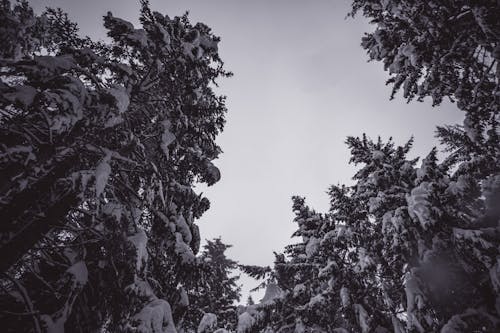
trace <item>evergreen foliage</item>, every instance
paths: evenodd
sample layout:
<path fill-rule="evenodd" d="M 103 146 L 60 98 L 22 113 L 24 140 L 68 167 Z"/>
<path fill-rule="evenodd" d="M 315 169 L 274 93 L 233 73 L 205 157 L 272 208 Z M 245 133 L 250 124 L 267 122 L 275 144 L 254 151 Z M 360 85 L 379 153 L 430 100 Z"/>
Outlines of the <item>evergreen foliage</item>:
<path fill-rule="evenodd" d="M 201 240 L 195 221 L 209 206 L 208 200 L 194 192 L 193 185 L 198 182 L 213 185 L 221 176 L 212 162 L 221 151 L 214 141 L 224 124 L 225 105 L 223 96 L 216 95 L 213 90 L 217 78 L 229 75 L 217 53 L 218 39 L 204 23 L 191 24 L 186 16 L 170 18 L 150 9 L 146 0 L 142 2 L 139 28 L 109 13 L 103 18 L 111 43 L 97 43 L 77 35 L 77 26 L 60 10 L 49 10 L 36 16 L 26 2 L 12 4 L 3 0 L 0 13 L 1 48 L 0 153 L 2 237 L 1 242 L 2 293 L 0 299 L 2 329 L 7 332 L 34 331 L 60 332 L 64 330 L 79 332 L 176 332 L 175 324 L 182 320 L 188 305 L 186 287 L 199 269 L 196 255 Z"/>

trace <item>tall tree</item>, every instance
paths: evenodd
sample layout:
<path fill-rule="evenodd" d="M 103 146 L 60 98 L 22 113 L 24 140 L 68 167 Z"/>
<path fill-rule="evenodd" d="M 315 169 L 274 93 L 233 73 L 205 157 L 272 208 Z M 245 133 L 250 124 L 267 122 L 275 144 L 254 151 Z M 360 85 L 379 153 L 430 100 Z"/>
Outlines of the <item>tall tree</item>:
<path fill-rule="evenodd" d="M 438 163 L 435 149 L 416 167 L 417 160 L 406 159 L 412 143 L 396 148 L 393 143 L 374 142 L 364 138 L 348 138 L 347 143 L 351 150 L 351 162 L 362 166 L 353 178 L 356 183 L 352 186 L 332 186 L 330 191 L 331 205 L 330 212 L 325 215 L 317 214 L 306 206 L 303 198 L 295 197 L 293 206 L 298 226 L 296 236 L 302 237 L 302 242 L 287 247 L 284 256 L 278 256 L 274 266 L 273 282 L 282 290 L 282 294 L 260 307 L 260 311 L 253 315 L 256 330 L 278 332 L 466 332 L 476 331 L 495 332 L 500 328 L 498 265 L 500 236 L 497 219 L 492 226 L 488 211 L 489 200 L 499 195 L 491 193 L 491 180 L 483 181 L 483 190 L 477 188 L 477 180 L 471 177 L 449 175 L 449 165 Z"/>
<path fill-rule="evenodd" d="M 200 263 L 199 276 L 187 290 L 190 302 L 184 327 L 191 330 L 196 331 L 200 322 L 205 315 L 210 314 L 215 315 L 217 322 L 217 328 L 235 329 L 237 322 L 237 313 L 235 303 L 240 300 L 240 292 L 241 288 L 238 284 L 239 276 L 234 274 L 238 266 L 237 262 L 231 259 L 226 256 L 226 250 L 232 246 L 223 243 L 220 237 L 212 240 L 207 240 L 202 252 L 198 259 Z"/>
<path fill-rule="evenodd" d="M 187 306 L 185 285 L 197 268 L 195 255 L 199 249 L 200 236 L 195 221 L 209 206 L 208 200 L 194 192 L 193 183 L 202 182 L 213 185 L 221 176 L 212 162 L 221 151 L 214 140 L 223 127 L 225 110 L 224 97 L 215 95 L 213 88 L 216 78 L 229 75 L 217 53 L 218 39 L 205 24 L 192 25 L 186 16 L 172 18 L 150 10 L 148 3 L 143 0 L 140 18 L 142 27 L 137 29 L 130 23 L 108 13 L 103 20 L 112 42 L 105 44 L 78 37 L 77 28 L 61 10 L 48 10 L 38 17 L 25 2 L 13 5 L 3 0 L 1 9 L 2 39 L 6 40 L 1 61 L 1 176 L 2 248 L 3 291 L 0 301 L 3 328 L 8 331 L 71 331 L 154 332 L 158 331 L 175 332 L 175 324 L 181 320 Z"/>

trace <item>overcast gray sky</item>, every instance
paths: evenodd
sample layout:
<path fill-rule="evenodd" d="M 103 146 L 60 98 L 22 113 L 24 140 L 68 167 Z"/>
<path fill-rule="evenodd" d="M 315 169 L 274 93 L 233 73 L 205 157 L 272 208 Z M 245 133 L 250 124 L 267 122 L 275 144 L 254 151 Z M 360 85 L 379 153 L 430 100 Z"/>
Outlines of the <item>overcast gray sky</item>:
<path fill-rule="evenodd" d="M 327 189 L 330 184 L 349 183 L 355 168 L 347 164 L 349 156 L 343 140 L 349 135 L 393 136 L 398 143 L 404 143 L 412 134 L 416 138 L 414 156 L 426 154 L 437 143 L 434 137 L 435 125 L 461 122 L 462 114 L 453 104 L 433 109 L 429 103 L 407 103 L 400 98 L 389 102 L 390 88 L 384 85 L 387 75 L 380 63 L 367 63 L 367 57 L 360 45 L 360 37 L 370 28 L 362 18 L 346 19 L 350 1 L 338 0 L 159 0 L 150 2 L 153 9 L 173 17 L 189 9 L 192 22 L 205 22 L 222 40 L 218 47 L 227 69 L 235 73 L 234 77 L 221 81 L 220 92 L 228 96 L 227 126 L 217 141 L 225 152 L 216 162 L 223 176 L 219 183 L 203 190 L 212 203 L 211 209 L 198 222 L 203 238 L 221 237 L 225 242 L 234 245 L 228 255 L 243 264 L 271 265 L 274 251 L 281 251 L 289 242 L 294 228 L 290 197 L 295 194 L 306 196 L 309 204 L 320 212 L 328 209 Z M 31 4 L 39 11 L 46 6 L 61 7 L 80 25 L 82 33 L 99 39 L 105 36 L 101 18 L 109 9 L 116 16 L 138 23 L 139 2 L 134 0 L 30 0 Z M 243 277 L 245 302 L 248 290 L 257 284 Z"/>

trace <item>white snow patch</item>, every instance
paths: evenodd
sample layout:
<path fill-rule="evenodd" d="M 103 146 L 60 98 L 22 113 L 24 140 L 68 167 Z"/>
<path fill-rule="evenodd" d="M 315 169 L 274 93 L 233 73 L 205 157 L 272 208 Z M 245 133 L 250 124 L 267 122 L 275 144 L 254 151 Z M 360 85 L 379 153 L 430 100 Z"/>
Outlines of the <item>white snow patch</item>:
<path fill-rule="evenodd" d="M 342 304 L 343 307 L 347 307 L 350 303 L 350 296 L 349 289 L 344 286 L 340 289 L 340 296 Z"/>
<path fill-rule="evenodd" d="M 170 305 L 167 301 L 160 299 L 156 299 L 147 304 L 140 312 L 132 318 L 140 324 L 137 327 L 137 332 L 144 333 L 177 333 L 173 320 Z"/>
<path fill-rule="evenodd" d="M 211 313 L 205 313 L 200 322 L 198 326 L 197 333 L 210 333 L 214 331 L 216 329 L 217 325 L 217 317 L 215 314 Z"/>
<path fill-rule="evenodd" d="M 107 89 L 107 93 L 112 96 L 115 100 L 115 105 L 117 109 L 119 114 L 120 114 L 124 113 L 127 109 L 129 105 L 130 101 L 129 96 L 127 92 L 125 87 L 120 85 L 112 85 L 111 87 Z"/>
<path fill-rule="evenodd" d="M 37 93 L 38 93 L 36 89 L 30 86 L 24 85 L 19 86 L 15 86 L 13 92 L 3 94 L 3 97 L 7 100 L 12 103 L 19 103 L 25 108 L 29 107 L 33 102 Z"/>
<path fill-rule="evenodd" d="M 191 248 L 184 242 L 182 234 L 176 231 L 175 235 L 176 239 L 175 246 L 175 253 L 180 256 L 183 263 L 189 263 L 194 261 L 195 257 L 193 252 Z"/>
<path fill-rule="evenodd" d="M 238 316 L 237 333 L 247 333 L 251 332 L 252 328 L 255 323 L 255 319 L 247 312 L 245 312 Z"/>
<path fill-rule="evenodd" d="M 161 124 L 163 125 L 163 131 L 161 139 L 162 140 L 160 146 L 164 153 L 167 158 L 169 157 L 169 146 L 175 141 L 176 137 L 171 131 L 172 130 L 172 126 L 171 122 L 167 119 L 164 119 Z"/>
<path fill-rule="evenodd" d="M 176 227 L 177 225 L 177 230 L 182 234 L 183 238 L 186 243 L 190 243 L 192 240 L 192 234 L 190 230 L 189 226 L 184 217 L 182 214 L 179 214 L 175 221 Z"/>
<path fill-rule="evenodd" d="M 128 237 L 128 240 L 135 246 L 136 250 L 136 270 L 140 270 L 143 262 L 147 262 L 148 259 L 147 244 L 148 239 L 146 234 L 144 230 L 140 228 L 139 229 L 137 233 L 133 235 Z"/>
<path fill-rule="evenodd" d="M 319 239 L 315 237 L 311 237 L 307 243 L 305 248 L 305 252 L 307 257 L 310 258 L 319 250 L 320 245 L 320 241 Z"/>
<path fill-rule="evenodd" d="M 70 267 L 67 270 L 68 273 L 72 274 L 74 281 L 77 285 L 82 286 L 86 284 L 88 280 L 88 271 L 86 265 L 84 261 L 78 261 Z"/>
<path fill-rule="evenodd" d="M 368 323 L 369 315 L 361 304 L 355 304 L 355 311 L 357 315 L 358 323 L 361 329 L 361 333 L 368 333 L 369 331 L 369 325 Z"/>
<path fill-rule="evenodd" d="M 410 194 L 406 196 L 406 200 L 408 205 L 408 212 L 411 218 L 419 220 L 418 221 L 424 229 L 433 224 L 434 224 L 434 220 L 432 218 L 428 200 L 431 194 L 432 189 L 430 182 L 422 182 L 421 184 L 413 189 Z"/>
<path fill-rule="evenodd" d="M 96 197 L 98 198 L 103 192 L 107 184 L 109 176 L 110 176 L 111 172 L 111 167 L 109 163 L 111 158 L 111 154 L 107 153 L 106 155 L 101 161 L 98 165 L 95 170 L 94 177 L 95 175 L 95 182 Z"/>

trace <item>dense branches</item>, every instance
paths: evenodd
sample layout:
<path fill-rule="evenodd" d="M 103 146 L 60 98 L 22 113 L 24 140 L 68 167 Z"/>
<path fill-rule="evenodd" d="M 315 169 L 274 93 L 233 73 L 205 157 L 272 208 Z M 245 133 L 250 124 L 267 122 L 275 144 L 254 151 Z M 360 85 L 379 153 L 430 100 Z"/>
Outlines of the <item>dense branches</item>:
<path fill-rule="evenodd" d="M 192 25 L 186 16 L 171 18 L 150 10 L 146 1 L 142 3 L 140 29 L 110 13 L 104 17 L 104 24 L 112 40 L 110 44 L 97 43 L 77 36 L 77 29 L 60 10 L 50 10 L 37 17 L 25 2 L 12 6 L 5 0 L 2 6 L 2 37 L 6 42 L 1 61 L 1 150 L 0 154 L 2 230 L 2 271 L 17 262 L 7 273 L 0 305 L 6 331 L 40 330 L 56 331 L 63 327 L 84 332 L 104 329 L 110 331 L 172 331 L 185 312 L 184 287 L 199 264 L 195 256 L 201 240 L 195 221 L 209 207 L 208 200 L 195 193 L 192 187 L 195 182 L 216 183 L 220 177 L 218 169 L 211 163 L 221 151 L 214 141 L 224 124 L 224 97 L 215 95 L 212 88 L 218 77 L 227 76 L 217 52 L 217 39 L 203 23 Z M 22 320 L 23 312 L 32 315 L 36 326 Z M 25 290 L 26 297 L 17 297 L 16 290 Z"/>

